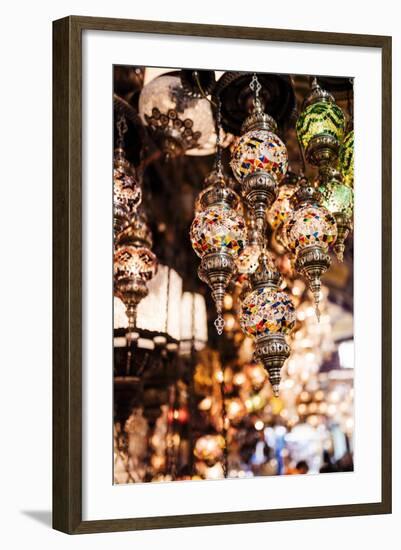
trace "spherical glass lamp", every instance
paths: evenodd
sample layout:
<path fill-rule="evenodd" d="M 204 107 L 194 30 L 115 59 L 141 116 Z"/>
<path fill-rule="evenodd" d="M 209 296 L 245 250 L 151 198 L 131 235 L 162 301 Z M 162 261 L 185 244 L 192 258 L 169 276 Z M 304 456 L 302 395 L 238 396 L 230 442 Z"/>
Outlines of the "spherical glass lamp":
<path fill-rule="evenodd" d="M 288 235 L 290 249 L 298 254 L 305 249 L 314 246 L 318 246 L 327 251 L 329 246 L 336 240 L 337 232 L 335 220 L 329 211 L 324 207 L 311 204 L 306 204 L 296 211 L 290 223 L 290 227 Z"/>
<path fill-rule="evenodd" d="M 344 183 L 350 187 L 353 187 L 354 181 L 354 132 L 352 129 L 346 136 L 341 146 L 339 154 L 339 161 L 340 171 L 343 177 Z"/>
<path fill-rule="evenodd" d="M 251 277 L 252 291 L 242 300 L 240 308 L 240 323 L 243 331 L 248 335 L 255 338 L 256 342 L 254 357 L 256 361 L 260 361 L 268 372 L 275 396 L 278 395 L 282 367 L 291 352 L 285 338 L 293 329 L 296 320 L 295 309 L 291 299 L 287 293 L 280 291 L 279 287 L 281 276 L 265 250 L 260 256 L 258 269 Z"/>
<path fill-rule="evenodd" d="M 322 204 L 334 217 L 336 221 L 337 231 L 337 238 L 334 246 L 334 250 L 339 261 L 343 261 L 343 256 L 345 249 L 345 242 L 349 233 L 352 229 L 354 196 L 353 189 L 343 182 L 343 178 L 337 170 L 331 169 L 330 173 L 330 177 L 326 180 L 325 184 L 320 187 L 320 191 L 322 195 Z"/>
<path fill-rule="evenodd" d="M 212 111 L 210 103 L 206 98 L 196 97 L 185 92 L 179 73 L 169 73 L 157 77 L 144 86 L 139 98 L 139 114 L 143 121 L 150 129 L 160 143 L 165 154 L 169 157 L 175 157 L 183 154 L 192 155 L 211 155 L 215 150 L 216 138 Z"/>
<path fill-rule="evenodd" d="M 231 165 L 234 175 L 240 183 L 247 177 L 259 171 L 268 172 L 278 183 L 285 176 L 288 163 L 288 157 L 286 147 L 279 137 L 272 131 L 261 129 L 250 130 L 242 135 L 237 144 L 231 161 Z"/>
<path fill-rule="evenodd" d="M 236 209 L 239 204 L 239 197 L 231 188 L 227 186 L 222 175 L 220 180 L 203 191 L 198 200 L 201 209 L 196 214 L 190 229 L 190 237 L 192 246 L 196 254 L 202 259 L 198 272 L 200 279 L 208 284 L 212 292 L 212 296 L 215 302 L 218 315 L 215 324 L 217 330 L 220 335 L 224 328 L 224 320 L 222 316 L 224 297 L 226 289 L 236 271 L 235 260 L 242 251 L 246 242 L 246 230 L 245 221 Z"/>
<path fill-rule="evenodd" d="M 198 212 L 193 221 L 190 231 L 190 236 L 192 245 L 195 252 L 201 258 L 207 254 L 215 252 L 221 252 L 236 257 L 240 254 L 244 246 L 245 223 L 243 217 L 239 215 L 237 211 L 224 204 L 216 204 L 208 207 L 204 210 Z"/>
<path fill-rule="evenodd" d="M 251 336 L 256 336 L 260 334 L 273 333 L 289 334 L 294 326 L 295 318 L 293 305 L 291 299 L 287 293 L 270 287 L 264 287 L 253 290 L 242 303 L 241 314 L 241 326 L 246 333 Z"/>
<path fill-rule="evenodd" d="M 297 121 L 296 128 L 298 139 L 304 149 L 307 160 L 312 164 L 319 166 L 321 169 L 330 164 L 337 158 L 340 145 L 344 137 L 345 125 L 345 118 L 343 113 L 336 103 L 333 96 L 319 86 L 316 77 L 313 81 L 311 92 L 304 102 L 304 108 Z"/>

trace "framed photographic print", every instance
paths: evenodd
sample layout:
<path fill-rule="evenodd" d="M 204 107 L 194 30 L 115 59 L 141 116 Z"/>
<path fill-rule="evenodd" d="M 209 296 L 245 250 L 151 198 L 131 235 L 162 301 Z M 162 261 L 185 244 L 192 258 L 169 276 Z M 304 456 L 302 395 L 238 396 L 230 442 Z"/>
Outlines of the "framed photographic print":
<path fill-rule="evenodd" d="M 53 526 L 69 534 L 112 531 L 226 524 L 386 513 L 391 512 L 391 37 L 79 17 L 54 21 L 53 128 L 54 333 L 53 391 Z"/>

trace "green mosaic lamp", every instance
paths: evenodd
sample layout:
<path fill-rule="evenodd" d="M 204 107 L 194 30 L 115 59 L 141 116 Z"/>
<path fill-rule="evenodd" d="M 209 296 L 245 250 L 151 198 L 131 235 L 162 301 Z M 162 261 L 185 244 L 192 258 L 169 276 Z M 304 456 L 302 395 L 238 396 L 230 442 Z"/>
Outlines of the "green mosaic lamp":
<path fill-rule="evenodd" d="M 297 121 L 296 128 L 298 139 L 305 153 L 306 158 L 308 162 L 319 167 L 321 172 L 336 160 L 338 156 L 340 145 L 344 137 L 345 125 L 345 118 L 343 113 L 339 106 L 335 103 L 334 97 L 328 92 L 320 87 L 315 77 L 312 83 L 312 88 L 309 95 L 305 100 L 302 112 Z"/>
<path fill-rule="evenodd" d="M 353 212 L 354 196 L 352 188 L 344 183 L 344 179 L 339 171 L 335 169 L 330 169 L 325 179 L 325 183 L 320 188 L 322 199 L 322 205 L 336 218 L 337 232 L 337 238 L 333 248 L 339 261 L 343 261 L 345 246 L 345 242 L 352 228 L 353 220 Z"/>
<path fill-rule="evenodd" d="M 342 174 L 344 183 L 350 187 L 353 187 L 354 181 L 354 132 L 352 129 L 346 136 L 341 146 L 339 153 L 339 165 L 341 174 Z"/>

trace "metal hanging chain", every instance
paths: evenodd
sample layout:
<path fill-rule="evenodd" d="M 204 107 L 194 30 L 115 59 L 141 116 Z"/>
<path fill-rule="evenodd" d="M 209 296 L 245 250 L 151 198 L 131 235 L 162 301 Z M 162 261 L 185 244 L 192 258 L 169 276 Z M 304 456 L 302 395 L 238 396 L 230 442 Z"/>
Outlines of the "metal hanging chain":
<path fill-rule="evenodd" d="M 254 105 L 255 107 L 259 107 L 261 106 L 260 97 L 260 91 L 262 87 L 259 81 L 256 73 L 253 74 L 249 87 L 254 94 Z"/>
<path fill-rule="evenodd" d="M 193 74 L 194 77 L 199 90 L 203 98 L 207 100 L 212 106 L 216 107 L 216 102 L 214 102 L 212 98 L 207 95 L 202 86 L 200 81 L 199 72 L 196 70 L 194 70 L 192 74 Z"/>
<path fill-rule="evenodd" d="M 124 136 L 128 130 L 128 128 L 125 115 L 121 114 L 117 122 L 118 137 L 117 142 L 117 147 L 123 149 L 124 147 Z"/>
<path fill-rule="evenodd" d="M 221 123 L 221 102 L 219 97 L 217 101 L 216 125 L 216 167 L 218 175 L 222 177 L 223 176 L 222 165 L 222 160 L 221 133 L 222 124 Z"/>

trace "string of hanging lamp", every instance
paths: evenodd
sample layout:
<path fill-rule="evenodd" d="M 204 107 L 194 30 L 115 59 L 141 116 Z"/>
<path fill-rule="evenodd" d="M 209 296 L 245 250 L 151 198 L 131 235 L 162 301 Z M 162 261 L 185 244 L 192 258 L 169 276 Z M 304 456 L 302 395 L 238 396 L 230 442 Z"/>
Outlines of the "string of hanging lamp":
<path fill-rule="evenodd" d="M 215 321 L 216 330 L 220 336 L 224 328 L 224 319 L 222 315 L 224 298 L 228 286 L 237 270 L 235 260 L 241 254 L 246 242 L 246 227 L 245 220 L 238 211 L 240 199 L 236 192 L 228 186 L 222 171 L 220 135 L 221 124 L 220 113 L 220 104 L 218 104 L 216 126 L 216 146 L 217 150 L 216 159 L 216 176 L 213 181 L 199 196 L 197 200 L 199 208 L 192 223 L 190 230 L 190 237 L 192 246 L 195 252 L 201 259 L 198 271 L 199 278 L 210 287 L 217 312 L 217 317 Z"/>
<path fill-rule="evenodd" d="M 218 96 L 210 99 L 202 87 L 186 99 L 187 90 L 176 74 L 162 75 L 146 85 L 141 94 L 139 108 L 142 119 L 152 132 L 162 137 L 170 158 L 180 154 L 202 154 L 216 150 L 215 167 L 205 179 L 205 188 L 196 199 L 194 216 L 189 233 L 193 250 L 200 259 L 198 277 L 209 286 L 217 314 L 214 324 L 219 335 L 224 331 L 223 305 L 225 296 L 238 272 L 246 281 L 241 297 L 240 322 L 243 332 L 255 340 L 255 360 L 264 364 L 276 395 L 279 389 L 281 369 L 290 352 L 286 337 L 290 334 L 295 322 L 294 305 L 288 295 L 280 288 L 281 278 L 269 248 L 269 239 L 272 232 L 275 245 L 291 259 L 294 270 L 303 277 L 313 295 L 318 317 L 321 288 L 321 278 L 331 265 L 331 249 L 342 261 L 353 220 L 353 131 L 345 133 L 345 116 L 332 95 L 319 85 L 317 78 L 311 79 L 311 90 L 305 100 L 295 128 L 304 161 L 318 168 L 318 178 L 314 181 L 288 171 L 288 155 L 286 145 L 279 136 L 276 122 L 266 111 L 270 107 L 262 102 L 260 81 L 256 74 L 250 75 L 249 88 L 252 93 L 252 106 L 242 125 L 241 134 L 232 149 L 230 166 L 239 190 L 239 195 L 223 172 L 221 102 Z M 118 146 L 115 153 L 114 170 L 115 292 L 125 304 L 130 330 L 135 326 L 137 306 L 148 293 L 147 283 L 156 275 L 157 260 L 152 251 L 152 239 L 144 214 L 140 210 L 142 191 L 132 167 L 125 158 L 123 138 L 127 126 L 124 120 L 118 122 Z"/>

